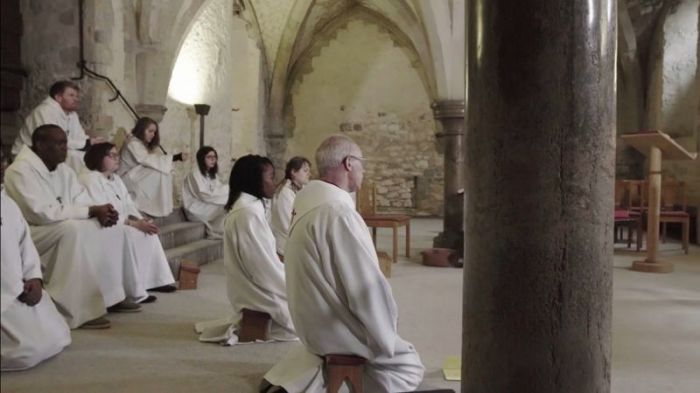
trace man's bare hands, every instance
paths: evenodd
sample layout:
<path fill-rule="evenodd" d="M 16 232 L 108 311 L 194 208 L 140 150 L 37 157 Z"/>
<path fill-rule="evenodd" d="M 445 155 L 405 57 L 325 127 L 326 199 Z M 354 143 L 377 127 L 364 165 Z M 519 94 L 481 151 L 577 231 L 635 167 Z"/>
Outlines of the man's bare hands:
<path fill-rule="evenodd" d="M 19 295 L 18 300 L 30 306 L 34 306 L 40 302 L 42 295 L 42 281 L 38 278 L 34 278 L 24 282 L 24 288 L 23 293 Z"/>
<path fill-rule="evenodd" d="M 135 220 L 129 220 L 130 225 L 149 235 L 154 234 L 159 234 L 159 228 L 152 222 L 148 220 L 142 219 Z"/>
<path fill-rule="evenodd" d="M 91 206 L 89 209 L 89 217 L 95 217 L 103 227 L 109 227 L 114 225 L 118 222 L 119 216 L 118 211 L 110 204 L 101 205 Z"/>

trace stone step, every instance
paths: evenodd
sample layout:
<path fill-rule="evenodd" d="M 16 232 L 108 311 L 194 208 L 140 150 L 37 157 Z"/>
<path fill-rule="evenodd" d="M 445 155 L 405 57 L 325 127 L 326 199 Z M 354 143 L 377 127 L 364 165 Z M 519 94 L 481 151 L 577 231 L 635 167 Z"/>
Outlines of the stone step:
<path fill-rule="evenodd" d="M 164 249 L 168 249 L 184 245 L 188 243 L 203 239 L 206 237 L 206 228 L 203 223 L 193 222 L 177 222 L 177 223 L 166 225 L 160 228 L 159 238 Z"/>
<path fill-rule="evenodd" d="M 223 257 L 223 240 L 202 239 L 179 246 L 167 249 L 165 251 L 169 264 L 174 276 L 178 279 L 180 265 L 183 259 L 197 265 L 201 265 Z"/>
<path fill-rule="evenodd" d="M 187 222 L 186 217 L 183 209 L 179 207 L 176 207 L 171 214 L 165 217 L 158 217 L 154 218 L 154 222 L 157 226 L 161 228 L 165 226 L 182 222 Z"/>

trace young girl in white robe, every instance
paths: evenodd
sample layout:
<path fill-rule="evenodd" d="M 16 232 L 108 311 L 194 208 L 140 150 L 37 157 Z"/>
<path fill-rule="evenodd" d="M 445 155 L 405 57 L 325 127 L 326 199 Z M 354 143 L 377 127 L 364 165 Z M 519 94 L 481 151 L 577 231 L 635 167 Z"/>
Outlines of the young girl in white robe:
<path fill-rule="evenodd" d="M 90 147 L 86 153 L 84 159 L 86 168 L 78 178 L 95 202 L 112 204 L 119 213 L 120 225 L 125 225 L 129 249 L 136 263 L 139 277 L 144 288 L 160 290 L 164 287 L 172 287 L 175 281 L 170 268 L 164 251 L 158 236 L 159 228 L 149 220 L 143 219 L 120 177 L 115 173 L 119 167 L 119 154 L 115 146 L 110 143 L 101 143 Z M 144 302 L 155 301 L 155 296 L 149 296 Z"/>
<path fill-rule="evenodd" d="M 300 190 L 309 182 L 310 172 L 310 164 L 309 160 L 303 157 L 294 157 L 286 164 L 285 177 L 278 187 L 277 191 L 273 197 L 271 211 L 271 228 L 275 238 L 277 253 L 283 261 L 284 249 L 288 235 L 289 229 L 293 214 L 293 206 L 296 193 Z"/>
<path fill-rule="evenodd" d="M 182 201 L 188 220 L 206 223 L 208 237 L 214 239 L 222 239 L 224 219 L 226 215 L 225 205 L 229 195 L 229 186 L 220 182 L 218 176 L 218 155 L 215 149 L 209 146 L 203 146 L 196 153 L 197 165 L 185 179 L 182 188 Z"/>
<path fill-rule="evenodd" d="M 269 314 L 271 318 L 271 324 L 268 336 L 269 340 L 297 340 L 288 309 L 284 266 L 276 254 L 274 238 L 265 217 L 265 210 L 263 198 L 271 198 L 275 190 L 273 165 L 269 159 L 255 155 L 248 155 L 237 160 L 232 170 L 229 183 L 230 191 L 226 207 L 229 211 L 224 223 L 224 261 L 226 272 L 228 297 L 232 307 L 232 315 L 228 319 L 195 324 L 195 330 L 200 334 L 200 341 L 220 343 L 224 345 L 235 345 L 238 341 L 238 334 L 244 308 Z"/>
<path fill-rule="evenodd" d="M 172 173 L 174 162 L 187 160 L 187 153 L 180 153 L 173 155 L 165 153 L 160 147 L 159 127 L 155 120 L 147 117 L 142 117 L 137 122 L 128 141 L 121 151 L 121 165 L 118 173 L 122 178 L 133 199 L 141 211 L 153 217 L 165 217 L 173 211 L 173 196 Z"/>

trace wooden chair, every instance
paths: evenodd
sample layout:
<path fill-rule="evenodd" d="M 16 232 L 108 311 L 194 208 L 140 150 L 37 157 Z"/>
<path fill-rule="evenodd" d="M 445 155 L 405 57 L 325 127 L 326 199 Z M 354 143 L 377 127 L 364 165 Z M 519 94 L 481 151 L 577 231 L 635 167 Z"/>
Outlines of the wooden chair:
<path fill-rule="evenodd" d="M 324 369 L 326 377 L 327 387 L 327 393 L 337 393 L 343 383 L 347 381 L 350 391 L 356 393 L 364 393 L 363 378 L 363 373 L 366 360 L 360 356 L 337 354 L 328 354 L 323 356 L 324 360 Z"/>
<path fill-rule="evenodd" d="M 662 241 L 665 242 L 667 230 L 667 224 L 681 224 L 682 236 L 682 247 L 686 255 L 689 251 L 690 214 L 687 211 L 687 204 L 685 190 L 685 183 L 674 179 L 662 180 L 661 189 L 661 197 L 659 217 L 659 221 L 662 227 Z M 639 210 L 641 215 L 645 216 L 648 209 L 648 181 L 636 181 L 640 197 L 638 205 L 633 207 L 633 210 Z"/>
<path fill-rule="evenodd" d="M 411 216 L 406 214 L 382 214 L 376 212 L 376 190 L 374 184 L 366 181 L 357 196 L 357 207 L 367 226 L 371 228 L 373 241 L 376 247 L 377 228 L 392 228 L 393 233 L 392 262 L 397 263 L 398 245 L 398 227 L 405 226 L 405 233 L 406 237 L 405 242 L 406 256 L 410 258 L 410 224 Z"/>
<path fill-rule="evenodd" d="M 630 203 L 631 193 L 631 182 L 626 180 L 615 180 L 615 199 L 614 222 L 614 242 L 622 237 L 622 231 L 625 226 L 628 231 L 627 244 L 627 248 L 631 248 L 632 236 L 633 231 L 635 232 L 636 242 L 636 249 L 638 252 L 641 248 L 642 236 L 642 218 L 640 214 L 635 214 L 630 211 L 631 201 Z"/>
<path fill-rule="evenodd" d="M 238 335 L 239 339 L 239 342 L 254 342 L 258 340 L 263 341 L 267 341 L 271 318 L 270 315 L 264 312 L 256 311 L 244 308 L 242 311 L 242 318 Z"/>

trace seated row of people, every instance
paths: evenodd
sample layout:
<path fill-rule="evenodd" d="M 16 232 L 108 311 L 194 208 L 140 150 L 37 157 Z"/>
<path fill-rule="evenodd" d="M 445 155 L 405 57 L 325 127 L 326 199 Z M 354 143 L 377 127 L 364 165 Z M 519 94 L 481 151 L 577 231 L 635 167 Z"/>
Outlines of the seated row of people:
<path fill-rule="evenodd" d="M 84 158 L 87 165 L 96 171 L 80 175 L 87 188 L 81 184 L 73 170 L 64 164 L 68 153 L 66 133 L 57 125 L 44 125 L 37 128 L 32 135 L 32 146 L 24 146 L 14 161 L 4 173 L 3 190 L 14 202 L 29 225 L 28 239 L 34 244 L 40 256 L 44 288 L 58 308 L 69 328 L 107 328 L 111 324 L 104 316 L 109 312 L 133 312 L 141 310 L 138 303 L 156 301 L 146 291 L 150 289 L 169 291 L 174 290 L 174 279 L 157 236 L 157 227 L 139 217 L 138 212 L 120 180 L 114 173 L 118 166 L 118 157 L 113 146 L 102 144 L 92 146 Z M 13 359 L 12 355 L 5 353 L 6 338 L 10 349 L 16 335 L 3 331 L 3 359 Z M 24 262 L 3 257 L 3 265 Z M 3 330 L 7 320 L 3 313 Z M 3 231 L 3 248 L 6 243 Z"/>

